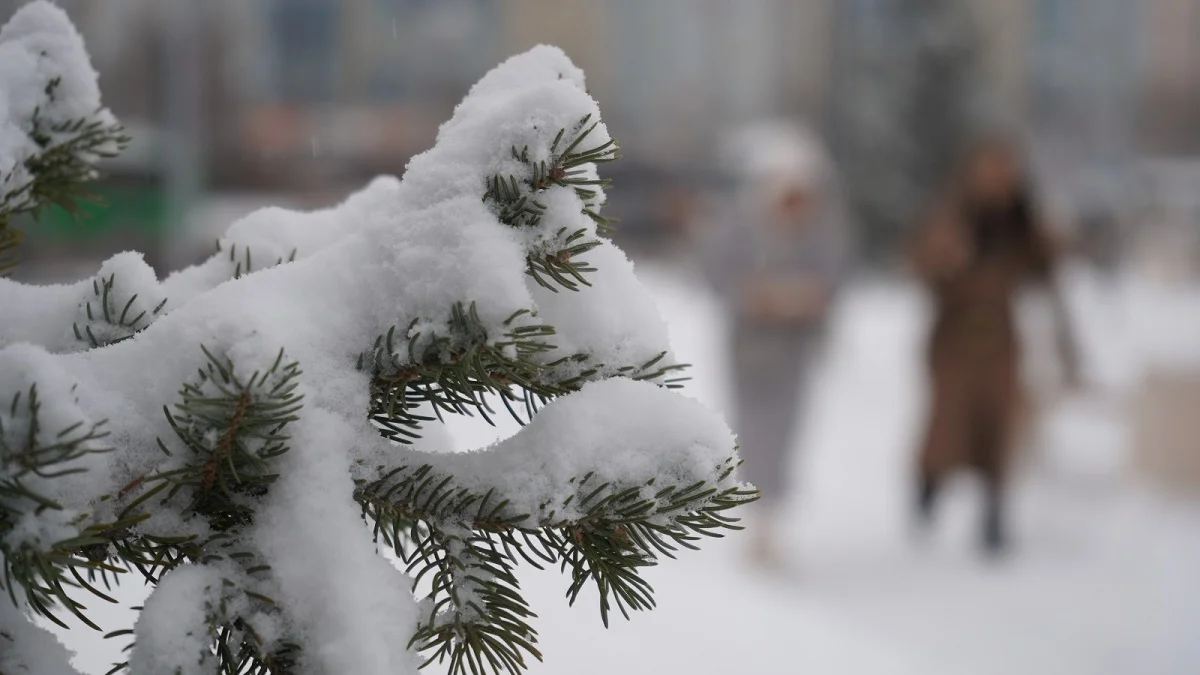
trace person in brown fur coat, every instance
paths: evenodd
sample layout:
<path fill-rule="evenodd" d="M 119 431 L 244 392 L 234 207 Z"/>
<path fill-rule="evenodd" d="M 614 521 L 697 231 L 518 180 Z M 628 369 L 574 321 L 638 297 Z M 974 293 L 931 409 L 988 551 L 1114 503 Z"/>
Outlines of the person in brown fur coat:
<path fill-rule="evenodd" d="M 939 487 L 951 473 L 962 469 L 973 471 L 982 479 L 985 495 L 981 533 L 984 550 L 995 554 L 1006 546 L 1004 495 L 1023 396 L 1019 380 L 1020 358 L 1015 307 L 1017 292 L 1030 281 L 1049 289 L 1056 317 L 1059 350 L 1064 374 L 1072 386 L 1078 382 L 1077 360 L 1063 305 L 1055 282 L 1056 250 L 1034 207 L 1017 154 L 1003 140 L 990 138 L 975 142 L 966 157 L 951 194 L 933 209 L 915 244 L 912 257 L 917 271 L 931 291 L 936 309 L 927 355 L 932 387 L 932 404 L 917 467 L 917 513 L 924 524 L 931 519 Z"/>

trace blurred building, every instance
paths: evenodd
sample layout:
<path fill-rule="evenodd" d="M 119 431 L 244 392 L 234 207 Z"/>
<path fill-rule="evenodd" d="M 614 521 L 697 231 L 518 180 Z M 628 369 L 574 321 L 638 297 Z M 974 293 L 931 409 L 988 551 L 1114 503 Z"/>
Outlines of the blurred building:
<path fill-rule="evenodd" d="M 796 115 L 825 130 L 835 116 L 835 91 L 850 78 L 853 55 L 881 37 L 879 20 L 898 0 L 547 0 L 295 0 L 59 0 L 85 33 L 109 103 L 140 139 L 129 160 L 145 171 L 181 173 L 186 160 L 198 165 L 193 176 L 173 179 L 178 183 L 232 189 L 340 189 L 378 171 L 400 172 L 407 157 L 430 144 L 438 124 L 475 79 L 503 57 L 540 42 L 559 44 L 588 72 L 589 84 L 631 163 L 679 169 L 695 166 L 711 152 L 711 140 L 728 125 L 768 116 Z M 1052 160 L 1065 164 L 1119 163 L 1133 155 L 1200 150 L 1200 0 L 966 0 L 983 31 L 987 84 L 997 111 L 1017 128 L 1032 129 Z M 1 17 L 25 0 L 0 0 Z"/>
<path fill-rule="evenodd" d="M 886 10 L 895 0 L 742 0 L 735 5 L 719 0 L 591 0 L 515 0 L 503 4 L 482 0 L 216 0 L 196 5 L 194 30 L 203 35 L 200 71 L 207 71 L 205 101 L 221 90 L 236 104 L 268 101 L 295 107 L 453 100 L 490 65 L 506 55 L 543 41 L 561 45 L 588 71 L 592 88 L 616 122 L 664 153 L 686 155 L 693 142 L 674 139 L 723 124 L 780 113 L 822 117 L 838 70 L 835 42 L 857 39 L 846 27 Z M 1063 99 L 1128 99 L 1146 116 L 1154 136 L 1197 136 L 1196 125 L 1185 124 L 1200 103 L 1200 0 L 967 0 L 987 36 L 988 75 L 1007 114 L 1019 121 L 1047 106 L 1071 107 Z M 161 105 L 170 6 L 184 0 L 62 0 L 84 32 L 100 71 L 123 73 L 106 81 L 106 97 L 127 114 L 152 116 Z M 0 10 L 6 13 L 24 0 L 0 0 Z"/>
<path fill-rule="evenodd" d="M 608 122 L 629 153 L 676 161 L 693 161 L 705 148 L 696 140 L 712 138 L 715 131 L 727 125 L 783 113 L 813 117 L 821 114 L 829 81 L 831 1 L 745 0 L 733 4 L 719 0 L 612 0 L 606 3 L 584 0 L 519 0 L 503 5 L 501 53 L 513 53 L 545 41 L 562 46 L 588 74 L 589 88 L 603 106 Z"/>
<path fill-rule="evenodd" d="M 1144 146 L 1154 154 L 1194 154 L 1200 152 L 1200 83 L 1200 3 L 1196 0 L 1146 0 L 1147 8 L 1143 15 L 1146 49 L 1145 75 L 1141 82 L 1140 103 Z"/>

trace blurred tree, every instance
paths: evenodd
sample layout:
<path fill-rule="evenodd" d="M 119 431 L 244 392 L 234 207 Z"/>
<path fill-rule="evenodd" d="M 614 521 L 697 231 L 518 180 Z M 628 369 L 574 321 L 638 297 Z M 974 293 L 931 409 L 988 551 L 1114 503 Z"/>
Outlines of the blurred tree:
<path fill-rule="evenodd" d="M 867 253 L 879 254 L 893 249 L 933 192 L 945 181 L 958 150 L 972 129 L 982 120 L 984 90 L 981 37 L 968 7 L 962 0 L 899 0 L 887 3 L 857 0 L 839 5 L 839 66 L 840 90 L 835 93 L 833 126 L 836 151 L 844 172 L 849 199 L 862 223 Z"/>

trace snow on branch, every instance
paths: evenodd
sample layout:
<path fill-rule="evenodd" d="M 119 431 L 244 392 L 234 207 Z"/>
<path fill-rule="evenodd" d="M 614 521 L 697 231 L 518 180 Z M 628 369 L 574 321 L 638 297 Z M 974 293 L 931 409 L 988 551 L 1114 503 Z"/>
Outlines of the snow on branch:
<path fill-rule="evenodd" d="M 616 157 L 616 149 L 577 68 L 557 48 L 539 47 L 502 63 L 478 82 L 440 130 L 434 148 L 412 159 L 402 181 L 382 178 L 335 209 L 307 214 L 267 209 L 234 224 L 214 258 L 159 282 L 135 253 L 114 257 L 92 278 L 73 285 L 33 288 L 0 281 L 0 404 L 0 481 L 0 548 L 8 590 L 17 604 L 50 618 L 63 609 L 87 619 L 76 594 L 97 591 L 91 579 L 133 573 L 157 584 L 134 631 L 129 673 L 236 673 L 415 673 L 423 660 L 448 661 L 451 672 L 519 671 L 538 654 L 532 614 L 512 573 L 520 562 L 555 562 L 569 572 L 569 598 L 593 582 L 600 590 L 602 616 L 652 607 L 654 598 L 638 571 L 696 540 L 734 527 L 727 511 L 755 498 L 754 489 L 734 480 L 735 441 L 722 421 L 679 393 L 663 321 L 623 253 L 604 237 L 604 191 L 595 166 Z M 438 454 L 443 418 L 456 414 L 499 414 L 503 409 L 527 426 L 502 443 L 463 454 Z M 432 595 L 417 603 L 414 580 L 377 554 L 376 537 L 394 547 L 416 579 L 432 574 Z"/>
<path fill-rule="evenodd" d="M 729 451 L 734 441 L 727 428 L 700 404 L 650 384 L 619 378 L 587 384 L 578 392 L 551 402 L 518 434 L 483 452 L 431 456 L 416 452 L 391 452 L 390 463 L 363 470 L 356 495 L 383 540 L 393 546 L 412 574 L 432 576 L 433 600 L 416 639 L 434 658 L 449 657 L 452 672 L 458 672 L 472 655 L 456 647 L 459 640 L 487 645 L 486 635 L 515 633 L 523 639 L 489 646 L 491 658 L 516 671 L 525 653 L 537 656 L 530 610 L 521 598 L 513 572 L 518 563 L 561 565 L 572 572 L 568 596 L 572 603 L 587 584 L 595 583 L 600 591 L 601 614 L 606 626 L 612 602 L 624 614 L 653 607 L 652 589 L 636 572 L 706 536 L 717 536 L 732 523 L 725 512 L 754 498 L 754 491 L 730 478 L 737 462 Z"/>
<path fill-rule="evenodd" d="M 82 351 L 124 340 L 153 323 L 160 316 L 222 283 L 271 266 L 303 258 L 336 242 L 378 214 L 378 210 L 391 200 L 400 182 L 392 176 L 381 176 L 334 208 L 302 213 L 273 206 L 260 209 L 235 222 L 217 243 L 217 252 L 203 263 L 179 271 L 160 281 L 140 253 L 126 252 L 108 259 L 93 277 L 71 284 L 27 285 L 0 278 L 0 315 L 9 319 L 0 324 L 0 346 L 22 342 L 40 345 L 52 352 Z"/>
<path fill-rule="evenodd" d="M 13 254 L 22 237 L 11 225 L 12 216 L 35 212 L 49 203 L 74 211 L 83 194 L 81 184 L 96 178 L 95 161 L 116 154 L 127 140 L 112 114 L 101 105 L 98 84 L 81 37 L 63 11 L 46 0 L 38 0 L 20 8 L 0 30 L 0 274 L 16 265 Z"/>
<path fill-rule="evenodd" d="M 0 673 L 52 673 L 56 675 L 78 675 L 78 671 L 71 666 L 70 660 L 71 654 L 50 632 L 37 626 L 22 614 L 18 608 L 6 600 L 0 599 Z"/>

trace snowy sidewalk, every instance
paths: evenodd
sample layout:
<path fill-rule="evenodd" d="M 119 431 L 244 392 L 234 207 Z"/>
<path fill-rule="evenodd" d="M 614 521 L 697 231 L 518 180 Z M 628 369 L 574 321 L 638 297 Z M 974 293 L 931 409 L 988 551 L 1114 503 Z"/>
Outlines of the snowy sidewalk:
<path fill-rule="evenodd" d="M 1200 504 L 1171 504 L 1129 487 L 1120 476 L 1079 481 L 1030 466 L 1020 478 L 1016 508 L 1017 555 L 999 566 L 981 562 L 973 549 L 977 494 L 969 483 L 951 487 L 936 534 L 922 545 L 910 538 L 907 521 L 909 461 L 923 401 L 918 357 L 923 313 L 915 287 L 867 284 L 856 289 L 843 304 L 795 471 L 801 487 L 792 520 L 794 572 L 778 579 L 753 573 L 743 566 L 738 538 L 708 546 L 704 555 L 686 555 L 652 573 L 660 607 L 604 632 L 592 605 L 567 611 L 561 598 L 565 583 L 555 574 L 530 574 L 525 583 L 537 611 L 546 661 L 534 673 L 803 673 L 822 674 L 891 673 L 1021 675 L 1182 674 L 1200 671 Z M 714 406 L 726 402 L 718 309 L 687 279 L 643 264 L 638 273 L 655 289 L 680 358 L 695 364 L 692 393 Z"/>

